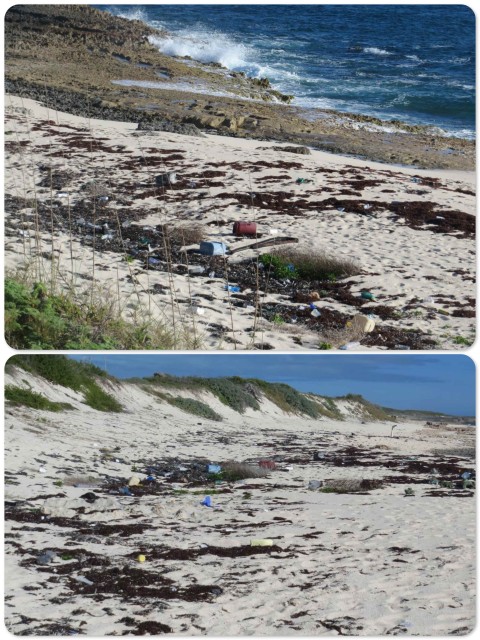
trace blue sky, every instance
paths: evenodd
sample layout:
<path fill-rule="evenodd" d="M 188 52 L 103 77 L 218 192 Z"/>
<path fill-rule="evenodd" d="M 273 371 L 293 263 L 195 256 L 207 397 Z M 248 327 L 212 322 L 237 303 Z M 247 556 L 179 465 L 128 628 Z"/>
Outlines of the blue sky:
<path fill-rule="evenodd" d="M 284 382 L 299 390 L 333 396 L 357 393 L 378 404 L 399 409 L 410 408 L 432 410 L 458 415 L 475 415 L 475 365 L 471 359 L 462 355 L 409 355 L 291 354 L 223 354 L 140 354 L 76 355 L 70 357 L 90 361 L 118 378 L 141 377 L 150 375 L 157 371 L 182 376 L 187 375 L 205 377 L 229 376 L 254 377 L 273 382 Z"/>

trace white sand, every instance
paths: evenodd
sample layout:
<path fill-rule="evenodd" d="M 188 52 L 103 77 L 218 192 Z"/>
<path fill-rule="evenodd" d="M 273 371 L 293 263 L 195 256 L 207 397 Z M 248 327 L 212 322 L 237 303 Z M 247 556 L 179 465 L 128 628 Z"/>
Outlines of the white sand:
<path fill-rule="evenodd" d="M 429 227 L 413 229 L 384 208 L 372 215 L 360 215 L 322 207 L 322 202 L 332 196 L 342 200 L 360 200 L 375 203 L 402 201 L 434 202 L 436 216 L 448 209 L 475 214 L 475 172 L 429 171 L 391 166 L 314 151 L 308 156 L 276 151 L 278 144 L 210 135 L 200 138 L 159 132 L 135 134 L 136 124 L 91 120 L 49 110 L 30 100 L 6 96 L 7 142 L 28 142 L 23 148 L 7 150 L 5 192 L 19 198 L 35 198 L 46 205 L 49 218 L 51 201 L 73 206 L 81 201 L 92 203 L 83 187 L 94 179 L 105 185 L 110 197 L 109 206 L 97 212 L 98 222 L 108 221 L 116 233 L 115 212 L 130 207 L 132 223 L 138 213 L 142 226 L 164 223 L 187 224 L 195 221 L 206 225 L 208 240 L 226 242 L 231 249 L 252 242 L 231 235 L 234 220 L 256 220 L 259 232 L 268 235 L 271 229 L 299 239 L 298 247 L 356 260 L 363 274 L 347 279 L 355 296 L 365 289 L 377 295 L 373 306 L 388 306 L 397 317 L 375 319 L 378 328 L 391 327 L 428 333 L 436 342 L 434 348 L 459 349 L 474 338 L 474 317 L 456 317 L 455 310 L 474 311 L 475 238 L 429 231 Z M 225 290 L 224 264 L 215 277 L 175 275 L 143 268 L 139 259 L 128 265 L 120 254 L 107 251 L 108 245 L 97 240 L 96 254 L 78 238 L 60 229 L 53 204 L 53 238 L 50 225 L 36 233 L 34 209 L 28 208 L 13 216 L 7 205 L 6 269 L 29 268 L 32 273 L 56 281 L 56 287 L 73 286 L 78 293 L 90 289 L 92 276 L 100 297 L 115 304 L 127 318 L 151 316 L 173 322 L 205 349 L 245 349 L 263 343 L 280 350 L 315 349 L 330 336 L 304 326 L 255 320 L 255 309 L 250 302 L 236 306 Z M 318 207 L 293 216 L 238 203 L 234 195 L 283 192 L 318 203 Z M 167 170 L 195 181 L 196 188 L 168 191 L 163 199 L 137 196 L 155 186 L 155 176 Z M 45 164 L 74 175 L 72 185 L 63 190 L 37 186 L 44 174 L 38 168 Z M 317 306 L 353 317 L 359 309 L 324 296 Z M 359 187 L 360 196 L 342 195 L 341 189 L 353 190 L 350 180 L 380 180 L 380 185 Z M 288 295 L 267 292 L 261 296 L 261 303 L 275 302 L 299 307 Z M 439 178 L 439 186 L 433 187 L 411 181 L 413 176 Z M 225 176 L 212 178 L 224 186 L 205 186 L 209 170 L 224 172 Z M 230 263 L 257 255 L 253 250 L 232 255 Z M 168 161 L 148 168 L 148 160 L 163 153 Z M 86 148 L 68 146 L 75 137 L 87 140 Z M 87 148 L 92 139 L 109 150 L 92 151 Z M 191 317 L 191 303 L 203 307 L 203 315 Z M 299 163 L 299 168 L 281 169 L 281 163 Z M 254 167 L 259 160 L 273 164 L 272 168 Z M 333 346 L 350 340 L 347 330 Z M 122 163 L 132 160 L 134 168 L 122 169 Z M 312 183 L 296 184 L 297 178 L 308 178 Z M 124 185 L 133 185 L 133 191 L 125 196 Z M 233 198 L 217 198 L 218 194 L 228 192 Z M 147 294 L 160 284 L 165 289 Z M 169 160 L 170 155 L 184 158 Z"/>
<path fill-rule="evenodd" d="M 447 425 L 432 428 L 420 423 L 400 423 L 391 438 L 391 422 L 359 422 L 351 403 L 341 402 L 346 421 L 314 420 L 283 414 L 269 402 L 262 402 L 262 412 L 234 413 L 211 396 L 202 398 L 225 417 L 221 424 L 187 415 L 129 384 L 108 387 L 127 409 L 123 414 L 102 414 L 87 407 L 75 392 L 41 382 L 23 371 L 6 375 L 6 384 L 27 385 L 54 401 L 69 402 L 76 410 L 57 414 L 29 409 L 6 407 L 7 536 L 5 621 L 10 632 L 30 635 L 57 623 L 63 631 L 80 630 L 88 636 L 119 635 L 148 620 L 168 625 L 177 635 L 386 635 L 463 635 L 473 629 L 475 610 L 475 499 L 460 490 L 448 491 L 429 484 L 429 473 L 403 472 L 398 466 L 420 462 L 439 465 L 456 460 L 459 467 L 471 468 L 472 459 L 455 456 L 455 450 L 475 448 L 475 428 Z M 185 483 L 165 484 L 165 494 L 130 497 L 100 488 L 106 479 L 117 478 L 117 487 L 134 473 L 145 479 L 144 463 L 175 457 L 177 466 L 202 457 L 215 463 L 224 460 L 255 460 L 277 454 L 291 470 L 273 470 L 268 477 L 230 485 L 231 492 L 211 496 L 215 510 L 199 505 L 208 488 L 185 489 Z M 201 550 L 210 547 L 232 548 L 248 545 L 253 538 L 271 538 L 280 549 L 268 554 L 222 558 L 215 550 L 190 560 L 154 558 L 154 550 Z M 136 597 L 108 588 L 108 577 L 116 566 L 119 577 L 135 570 L 150 588 L 163 578 L 173 580 L 174 592 L 167 597 Z M 407 485 L 387 480 L 384 487 L 361 494 L 334 494 L 307 490 L 309 480 L 386 478 L 408 476 Z M 315 450 L 348 462 L 346 447 L 356 447 L 358 460 L 371 460 L 373 465 L 353 466 L 312 461 Z M 206 584 L 213 590 L 201 601 L 185 601 L 181 589 Z M 75 556 L 43 567 L 35 559 L 49 549 Z M 93 488 L 54 485 L 55 481 L 92 476 Z M 32 509 L 31 523 L 12 519 L 12 513 Z M 123 525 L 145 526 L 145 532 L 121 536 Z M 102 497 L 91 505 L 79 497 L 90 489 Z M 71 577 L 80 575 L 94 581 L 94 587 L 79 586 Z M 120 527 L 109 535 L 95 529 L 103 525 Z M 147 561 L 140 565 L 134 558 L 144 552 Z M 414 497 L 404 497 L 404 488 L 415 489 Z M 92 568 L 89 558 L 106 563 Z"/>

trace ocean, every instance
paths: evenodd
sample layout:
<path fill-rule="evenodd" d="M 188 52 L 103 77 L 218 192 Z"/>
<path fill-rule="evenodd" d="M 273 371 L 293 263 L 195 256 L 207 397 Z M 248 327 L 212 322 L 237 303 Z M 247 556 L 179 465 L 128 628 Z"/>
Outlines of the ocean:
<path fill-rule="evenodd" d="M 436 127 L 446 135 L 470 139 L 475 138 L 475 18 L 471 8 L 461 5 L 122 5 L 100 5 L 99 8 L 130 19 L 139 19 L 154 27 L 166 30 L 169 36 L 155 38 L 153 42 L 163 53 L 174 56 L 188 56 L 204 62 L 217 62 L 232 70 L 243 71 L 253 77 L 267 77 L 276 90 L 296 96 L 293 104 L 306 109 L 329 109 Z"/>

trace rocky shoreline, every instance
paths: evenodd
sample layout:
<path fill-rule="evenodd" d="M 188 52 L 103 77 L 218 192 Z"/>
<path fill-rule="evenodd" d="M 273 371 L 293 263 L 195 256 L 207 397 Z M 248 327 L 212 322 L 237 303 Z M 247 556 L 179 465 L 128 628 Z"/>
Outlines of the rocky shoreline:
<path fill-rule="evenodd" d="M 365 116 L 316 110 L 314 116 L 288 103 L 293 99 L 274 90 L 267 79 L 251 79 L 213 64 L 205 64 L 163 55 L 148 39 L 157 32 L 144 23 L 119 18 L 85 5 L 16 5 L 7 12 L 5 22 L 6 65 L 5 76 L 7 93 L 40 101 L 50 108 L 86 117 L 132 122 L 171 123 L 172 131 L 191 135 L 196 130 L 243 138 L 291 142 L 334 153 L 361 157 L 376 161 L 434 169 L 473 170 L 475 165 L 475 142 L 467 140 L 442 137 L 425 127 L 409 126 L 399 122 L 385 122 Z"/>

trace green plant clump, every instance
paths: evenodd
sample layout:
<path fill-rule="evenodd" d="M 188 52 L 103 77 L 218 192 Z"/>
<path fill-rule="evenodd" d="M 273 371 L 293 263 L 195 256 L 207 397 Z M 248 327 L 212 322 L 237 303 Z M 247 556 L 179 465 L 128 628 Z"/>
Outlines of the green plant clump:
<path fill-rule="evenodd" d="M 173 388 L 196 392 L 203 391 L 208 391 L 217 397 L 225 405 L 240 413 L 244 413 L 247 408 L 251 408 L 258 411 L 260 407 L 257 399 L 245 389 L 245 381 L 240 378 L 210 378 L 182 377 L 166 375 L 158 375 L 146 378 L 143 380 L 155 386 L 160 386 L 166 388 Z"/>
<path fill-rule="evenodd" d="M 36 409 L 58 412 L 67 409 L 73 409 L 72 405 L 65 403 L 54 402 L 42 395 L 33 391 L 11 385 L 7 385 L 5 388 L 5 399 L 18 406 L 21 405 Z"/>
<path fill-rule="evenodd" d="M 333 347 L 331 343 L 326 342 L 322 342 L 319 346 L 319 350 L 331 350 Z"/>
<path fill-rule="evenodd" d="M 206 404 L 200 401 L 194 399 L 179 396 L 175 397 L 167 397 L 167 401 L 173 406 L 175 406 L 183 411 L 207 419 L 215 421 L 222 421 L 222 417 L 210 407 Z"/>
<path fill-rule="evenodd" d="M 21 355 L 12 357 L 6 366 L 17 366 L 25 370 L 40 376 L 51 382 L 84 394 L 86 405 L 100 411 L 119 412 L 123 410 L 121 405 L 115 398 L 104 391 L 96 382 L 95 377 L 108 378 L 106 373 L 94 365 L 74 360 L 62 355 L 49 355 L 40 354 L 36 355 Z"/>
<path fill-rule="evenodd" d="M 360 267 L 351 260 L 327 255 L 322 252 L 309 251 L 300 249 L 283 248 L 260 256 L 259 261 L 264 267 L 272 270 L 276 278 L 283 279 L 305 280 L 310 282 L 319 281 L 335 282 L 339 279 L 360 274 Z"/>
<path fill-rule="evenodd" d="M 272 254 L 262 254 L 259 259 L 260 263 L 267 269 L 271 269 L 275 277 L 281 279 L 296 279 L 299 275 L 295 268 L 295 266 L 287 262 L 279 256 Z"/>
<path fill-rule="evenodd" d="M 249 381 L 260 389 L 265 395 L 271 401 L 284 411 L 288 413 L 294 413 L 306 415 L 313 418 L 317 418 L 320 414 L 318 406 L 295 389 L 288 385 L 283 383 L 269 383 L 264 380 L 253 379 Z"/>
<path fill-rule="evenodd" d="M 5 278 L 5 339 L 10 346 L 16 349 L 56 350 L 60 349 L 73 350 L 95 350 L 170 349 L 175 346 L 175 342 L 169 332 L 163 327 L 157 324 L 146 322 L 129 322 L 123 319 L 112 302 L 106 303 L 96 300 L 89 304 L 77 301 L 72 294 L 55 295 L 49 292 L 45 284 L 37 283 L 30 287 L 13 278 Z"/>
<path fill-rule="evenodd" d="M 462 336 L 456 336 L 453 340 L 454 344 L 469 346 L 473 345 L 473 340 L 466 338 Z"/>

